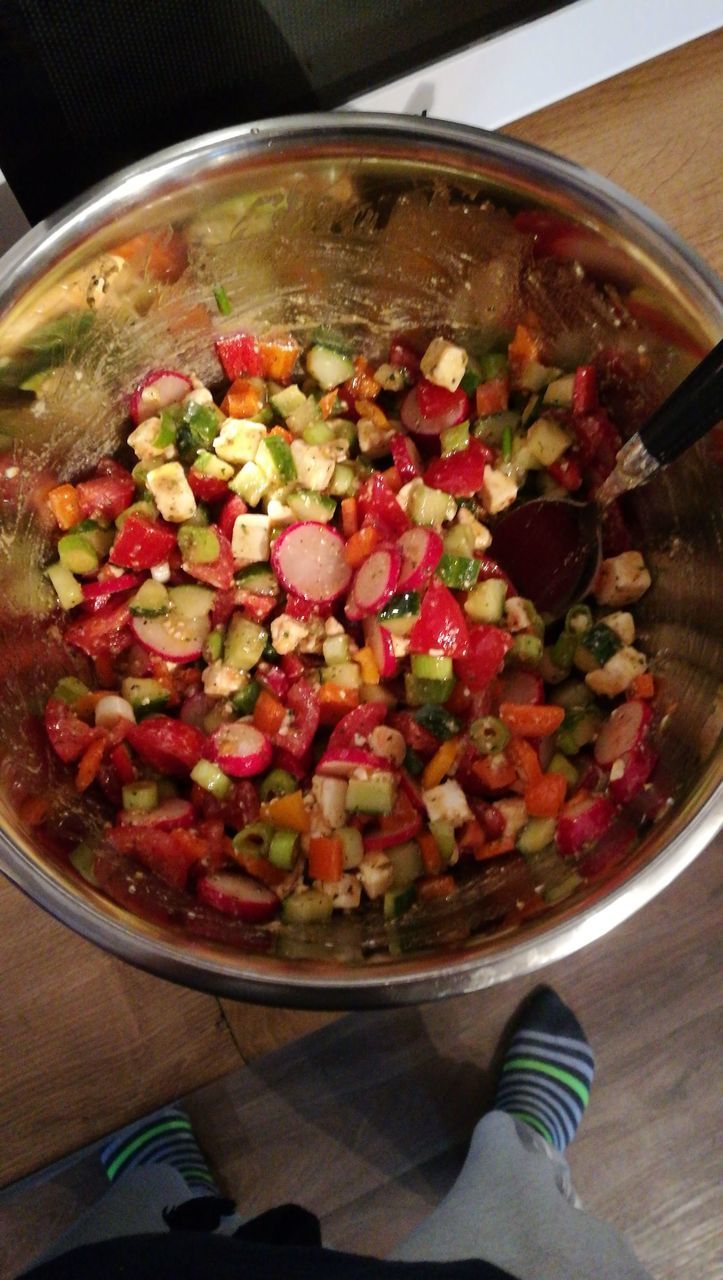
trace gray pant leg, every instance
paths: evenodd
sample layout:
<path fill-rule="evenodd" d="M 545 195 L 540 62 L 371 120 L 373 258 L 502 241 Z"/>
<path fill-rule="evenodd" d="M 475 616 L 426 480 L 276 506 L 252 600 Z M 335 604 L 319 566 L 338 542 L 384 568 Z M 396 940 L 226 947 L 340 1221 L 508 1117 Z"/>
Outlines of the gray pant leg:
<path fill-rule="evenodd" d="M 407 1239 L 399 1244 L 390 1257 L 407 1261 L 439 1261 L 481 1258 L 511 1272 L 522 1280 L 651 1280 L 622 1236 L 612 1227 L 581 1210 L 570 1181 L 566 1160 L 527 1125 L 500 1111 L 492 1111 L 477 1124 L 463 1169 L 447 1196 Z"/>

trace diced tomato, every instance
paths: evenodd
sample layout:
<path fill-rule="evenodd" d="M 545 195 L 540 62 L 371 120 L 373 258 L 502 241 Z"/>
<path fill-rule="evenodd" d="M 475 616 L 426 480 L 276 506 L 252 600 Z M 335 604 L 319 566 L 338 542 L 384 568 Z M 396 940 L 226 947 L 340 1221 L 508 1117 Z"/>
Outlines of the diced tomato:
<path fill-rule="evenodd" d="M 256 672 L 257 677 L 274 696 L 279 699 L 284 699 L 289 689 L 290 681 L 288 677 L 280 667 L 267 663 L 260 663 Z M 263 730 L 268 732 L 271 737 L 271 731 Z"/>
<path fill-rule="evenodd" d="M 392 712 L 390 719 L 390 726 L 398 730 L 403 736 L 408 747 L 426 759 L 435 753 L 439 745 L 438 739 L 427 729 L 416 721 L 413 711 L 408 710 Z"/>
<path fill-rule="evenodd" d="M 457 660 L 456 668 L 458 676 L 473 690 L 480 690 L 499 674 L 503 666 L 506 654 L 512 646 L 513 640 L 509 633 L 491 624 L 479 624 L 469 630 L 466 655 Z"/>
<path fill-rule="evenodd" d="M 576 368 L 573 382 L 572 409 L 574 415 L 592 412 L 598 408 L 597 371 L 594 365 L 581 365 Z"/>
<path fill-rule="evenodd" d="M 66 627 L 64 634 L 65 641 L 95 659 L 108 654 L 117 655 L 133 643 L 133 636 L 130 627 L 130 614 L 127 606 L 124 602 L 97 612 L 91 616 L 75 620 Z"/>
<path fill-rule="evenodd" d="M 299 620 L 306 620 L 313 617 L 319 617 L 324 618 L 330 616 L 333 609 L 333 602 L 321 602 L 305 599 L 299 596 L 288 594 L 283 611 L 290 616 Z"/>
<path fill-rule="evenodd" d="M 317 691 L 305 679 L 300 679 L 290 687 L 286 700 L 287 709 L 292 713 L 292 722 L 290 726 L 282 726 L 274 735 L 272 740 L 275 745 L 297 758 L 304 756 L 311 746 L 319 724 L 319 701 Z"/>
<path fill-rule="evenodd" d="M 420 615 L 410 634 L 410 648 L 412 653 L 428 653 L 433 650 L 439 650 L 442 654 L 460 659 L 464 657 L 468 646 L 468 628 L 461 608 L 451 591 L 443 584 L 434 580 L 423 598 Z"/>
<path fill-rule="evenodd" d="M 232 381 L 243 376 L 263 377 L 263 362 L 259 342 L 255 336 L 242 332 L 216 340 L 215 349 L 227 378 Z"/>
<path fill-rule="evenodd" d="M 231 544 L 217 526 L 209 526 L 217 536 L 219 544 L 219 554 L 214 561 L 207 563 L 201 563 L 190 561 L 184 562 L 183 567 L 186 573 L 197 580 L 224 591 L 231 588 L 234 578 L 234 562 Z"/>
<path fill-rule="evenodd" d="M 138 570 L 148 569 L 167 560 L 171 551 L 176 545 L 176 531 L 162 522 L 150 520 L 134 513 L 127 517 L 110 550 L 109 557 L 113 563 L 122 567 Z"/>
<path fill-rule="evenodd" d="M 130 473 L 111 459 L 106 459 L 97 467 L 95 476 L 76 485 L 76 494 L 82 519 L 92 518 L 113 521 L 128 507 L 133 500 L 135 492 L 135 483 Z"/>
<path fill-rule="evenodd" d="M 124 827 L 112 827 L 107 834 L 109 841 L 121 852 L 134 857 L 167 884 L 180 890 L 186 887 L 192 867 L 203 859 L 207 852 L 207 842 L 192 829 L 166 831 L 144 827 Z"/>
<path fill-rule="evenodd" d="M 187 473 L 188 483 L 196 499 L 200 501 L 211 503 L 221 500 L 229 493 L 227 481 L 220 478 L 202 472 L 191 466 Z"/>
<path fill-rule="evenodd" d="M 509 402 L 509 383 L 506 377 L 500 375 L 480 384 L 475 391 L 475 403 L 477 416 L 485 416 L 506 410 Z"/>
<path fill-rule="evenodd" d="M 206 736 L 193 726 L 163 715 L 147 717 L 138 724 L 130 726 L 127 737 L 134 750 L 152 767 L 165 774 L 182 775 L 188 774 L 204 753 L 208 744 Z"/>
<path fill-rule="evenodd" d="M 442 490 L 456 497 L 471 497 L 482 487 L 485 467 L 494 460 L 494 451 L 473 437 L 465 448 L 434 460 L 429 464 L 424 476 L 424 481 L 429 487 Z"/>
<path fill-rule="evenodd" d="M 237 605 L 242 608 L 245 614 L 253 620 L 260 623 L 264 622 L 277 606 L 278 602 L 276 597 L 258 595 L 241 588 L 237 588 L 235 594 Z"/>
<path fill-rule="evenodd" d="M 230 493 L 218 515 L 217 526 L 227 540 L 231 543 L 235 522 L 238 516 L 246 514 L 248 509 L 247 505 L 240 496 Z"/>
<path fill-rule="evenodd" d="M 370 524 L 378 529 L 383 538 L 395 540 L 410 527 L 410 521 L 391 490 L 386 484 L 381 475 L 375 472 L 362 486 L 357 496 L 359 514 L 363 524 Z"/>
<path fill-rule="evenodd" d="M 566 456 L 560 458 L 554 463 L 548 465 L 547 469 L 549 474 L 561 487 L 570 492 L 575 491 L 581 487 L 583 480 L 581 471 L 574 457 Z"/>
<path fill-rule="evenodd" d="M 80 758 L 97 736 L 95 730 L 81 720 L 62 699 L 50 698 L 45 709 L 45 728 L 53 749 L 64 763 L 72 762 Z"/>
<path fill-rule="evenodd" d="M 305 664 L 298 655 L 291 653 L 283 655 L 281 659 L 281 668 L 290 681 L 295 681 L 302 677 L 306 671 Z"/>

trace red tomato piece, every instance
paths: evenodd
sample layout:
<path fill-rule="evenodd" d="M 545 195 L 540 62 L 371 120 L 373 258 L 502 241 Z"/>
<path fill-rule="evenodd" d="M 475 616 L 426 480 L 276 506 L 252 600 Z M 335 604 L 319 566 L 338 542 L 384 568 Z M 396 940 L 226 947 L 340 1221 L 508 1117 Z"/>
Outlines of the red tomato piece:
<path fill-rule="evenodd" d="M 410 521 L 394 495 L 379 473 L 375 473 L 362 486 L 358 495 L 358 508 L 362 524 L 371 524 L 379 530 L 383 537 L 394 541 L 410 527 Z"/>
<path fill-rule="evenodd" d="M 165 774 L 183 775 L 189 772 L 203 755 L 208 745 L 206 735 L 192 725 L 162 715 L 147 717 L 141 723 L 130 726 L 127 738 L 134 750 L 152 767 Z"/>
<path fill-rule="evenodd" d="M 227 379 L 232 380 L 244 376 L 259 377 L 263 376 L 263 360 L 258 340 L 252 335 L 242 332 L 218 339 L 215 344 L 215 348 Z"/>
<path fill-rule="evenodd" d="M 493 625 L 479 624 L 469 630 L 467 654 L 457 661 L 456 668 L 459 678 L 473 690 L 480 690 L 499 674 L 503 666 L 505 657 L 513 643 L 512 637 L 505 631 Z"/>
<path fill-rule="evenodd" d="M 151 521 L 140 515 L 132 514 L 124 522 L 122 528 L 117 535 L 109 554 L 110 561 L 119 566 L 138 570 L 148 569 L 167 560 L 171 551 L 176 545 L 176 531 L 161 522 Z"/>
<path fill-rule="evenodd" d="M 135 483 L 129 472 L 111 459 L 104 459 L 97 467 L 95 476 L 76 485 L 76 492 L 82 518 L 114 520 L 128 507 L 133 500 L 135 492 Z"/>
<path fill-rule="evenodd" d="M 494 460 L 494 453 L 490 448 L 475 439 L 471 439 L 467 447 L 451 454 L 434 460 L 430 463 L 424 476 L 424 481 L 429 487 L 442 490 L 456 497 L 471 497 L 482 487 L 485 466 Z"/>
<path fill-rule="evenodd" d="M 391 713 L 389 724 L 403 734 L 408 747 L 425 758 L 429 757 L 434 754 L 439 745 L 438 739 L 428 730 L 417 722 L 412 711 L 407 710 Z"/>
<path fill-rule="evenodd" d="M 468 648 L 468 630 L 462 610 L 451 591 L 440 582 L 433 581 L 426 593 L 422 602 L 420 617 L 410 633 L 410 648 L 412 653 L 428 653 L 433 650 L 439 650 L 442 654 L 462 659 Z"/>
<path fill-rule="evenodd" d="M 591 412 L 598 409 L 597 371 L 594 365 L 581 365 L 576 368 L 573 382 L 572 403 L 572 410 L 575 415 Z"/>
<path fill-rule="evenodd" d="M 207 563 L 184 562 L 183 567 L 186 573 L 197 580 L 224 591 L 233 587 L 234 562 L 231 544 L 221 532 L 217 526 L 209 526 L 217 536 L 219 544 L 219 555 L 214 561 Z"/>
<path fill-rule="evenodd" d="M 385 703 L 375 702 L 364 703 L 350 711 L 337 723 L 330 736 L 327 751 L 334 751 L 360 745 L 356 740 L 358 737 L 366 740 L 373 729 L 383 724 L 387 716 L 388 708 Z"/>
<path fill-rule="evenodd" d="M 226 539 L 231 543 L 235 522 L 238 516 L 246 514 L 248 510 L 247 505 L 239 495 L 230 494 L 224 503 L 218 517 L 217 526 Z"/>
<path fill-rule="evenodd" d="M 174 888 L 181 889 L 186 887 L 191 869 L 206 853 L 205 841 L 194 831 L 178 829 L 166 831 L 142 827 L 115 827 L 108 831 L 108 839 L 118 851 L 134 857 L 156 875 L 160 880 Z"/>
<path fill-rule="evenodd" d="M 238 587 L 235 594 L 237 606 L 242 608 L 246 615 L 256 622 L 262 623 L 277 606 L 278 602 L 275 596 L 261 596 Z"/>
<path fill-rule="evenodd" d="M 509 383 L 507 377 L 499 376 L 490 379 L 480 384 L 475 390 L 476 411 L 477 415 L 483 416 L 503 411 L 508 408 L 509 394 Z"/>
<path fill-rule="evenodd" d="M 547 470 L 551 477 L 563 488 L 571 493 L 581 487 L 583 480 L 582 474 L 574 457 L 566 456 L 549 465 Z"/>
<path fill-rule="evenodd" d="M 297 759 L 304 756 L 311 746 L 319 725 L 320 713 L 318 693 L 306 680 L 300 679 L 290 687 L 286 699 L 286 707 L 292 714 L 292 722 L 290 726 L 283 725 L 273 736 L 272 740 L 275 746 L 282 749 Z"/>
<path fill-rule="evenodd" d="M 203 473 L 192 466 L 187 473 L 188 484 L 197 500 L 212 503 L 224 499 L 228 492 L 228 482 L 218 477 Z"/>
<path fill-rule="evenodd" d="M 97 612 L 90 616 L 77 619 L 66 627 L 64 634 L 65 641 L 72 646 L 80 649 L 93 659 L 108 654 L 117 655 L 133 643 L 133 636 L 129 626 L 130 616 L 127 605 L 123 603 Z"/>
<path fill-rule="evenodd" d="M 95 730 L 81 720 L 62 699 L 50 698 L 45 709 L 45 728 L 53 749 L 65 764 L 78 759 L 96 738 L 97 734 Z"/>

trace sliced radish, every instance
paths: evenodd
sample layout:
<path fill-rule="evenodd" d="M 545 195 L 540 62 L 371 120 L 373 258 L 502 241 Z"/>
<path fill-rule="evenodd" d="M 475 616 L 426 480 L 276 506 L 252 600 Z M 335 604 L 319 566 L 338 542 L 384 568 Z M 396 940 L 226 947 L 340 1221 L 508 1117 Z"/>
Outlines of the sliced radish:
<path fill-rule="evenodd" d="M 133 589 L 139 587 L 143 580 L 142 576 L 131 573 L 124 573 L 117 576 L 111 576 L 82 584 L 83 597 L 85 601 L 94 601 L 108 597 L 114 594 Z"/>
<path fill-rule="evenodd" d="M 370 852 L 389 849 L 414 838 L 418 833 L 422 825 L 422 819 L 419 812 L 413 810 L 404 821 L 395 823 L 394 828 L 389 830 L 378 830 L 368 835 L 364 833 L 363 842 L 365 851 Z"/>
<path fill-rule="evenodd" d="M 636 699 L 624 703 L 615 709 L 601 728 L 595 743 L 594 752 L 596 762 L 603 767 L 610 767 L 616 759 L 636 750 L 644 744 L 652 716 L 650 704 L 646 700 Z"/>
<path fill-rule="evenodd" d="M 401 768 L 399 772 L 400 785 L 400 789 L 418 812 L 425 812 L 425 807 L 421 788 L 405 769 Z"/>
<path fill-rule="evenodd" d="M 152 618 L 131 617 L 131 625 L 137 639 L 144 648 L 170 662 L 181 664 L 192 662 L 201 657 L 203 644 L 212 627 L 207 616 L 192 618 L 183 617 L 179 610 L 172 609 L 170 613 L 162 617 Z"/>
<path fill-rule="evenodd" d="M 231 872 L 217 872 L 199 879 L 196 888 L 197 896 L 203 902 L 222 913 L 242 920 L 248 923 L 263 923 L 272 919 L 278 911 L 279 900 L 274 891 L 245 875 Z"/>
<path fill-rule="evenodd" d="M 271 743 L 267 736 L 247 722 L 239 721 L 221 725 L 214 733 L 211 740 L 213 757 L 223 771 L 234 777 L 246 777 L 255 775 L 263 771 L 271 762 L 273 751 Z"/>
<path fill-rule="evenodd" d="M 344 606 L 344 611 L 347 618 L 352 622 L 357 622 L 362 620 L 365 616 L 365 612 L 361 607 L 357 601 L 352 586 Z"/>
<path fill-rule="evenodd" d="M 400 432 L 391 437 L 391 452 L 394 465 L 404 483 L 409 482 L 422 474 L 423 464 L 418 448 L 409 437 Z"/>
<path fill-rule="evenodd" d="M 162 409 L 182 400 L 194 388 L 191 379 L 184 374 L 173 370 L 151 370 L 139 383 L 131 398 L 130 407 L 130 415 L 136 425 L 160 413 Z"/>
<path fill-rule="evenodd" d="M 385 722 L 388 710 L 386 705 L 378 703 L 366 703 L 348 712 L 337 724 L 330 735 L 327 751 L 331 752 L 341 748 L 358 745 L 367 741 L 370 733 Z"/>
<path fill-rule="evenodd" d="M 396 590 L 401 592 L 421 589 L 427 584 L 437 566 L 443 552 L 443 541 L 439 534 L 433 530 L 417 526 L 402 534 L 397 544 L 402 556 L 402 562 Z"/>
<path fill-rule="evenodd" d="M 118 815 L 118 820 L 121 825 L 149 828 L 166 831 L 176 828 L 186 828 L 191 826 L 195 816 L 192 804 L 187 800 L 176 798 L 166 801 L 151 811 L 121 810 Z"/>
<path fill-rule="evenodd" d="M 499 692 L 499 702 L 505 701 L 525 705 L 542 705 L 545 701 L 545 692 L 543 680 L 540 676 L 533 672 L 519 670 L 502 673 L 498 678 Z"/>
<path fill-rule="evenodd" d="M 378 612 L 395 593 L 399 579 L 402 561 L 401 551 L 395 546 L 374 551 L 358 570 L 353 584 L 353 597 L 359 608 L 366 614 Z"/>
<path fill-rule="evenodd" d="M 597 878 L 610 870 L 621 862 L 635 846 L 638 837 L 635 825 L 626 818 L 620 817 L 610 827 L 593 848 L 582 857 L 577 864 L 577 870 L 587 879 Z"/>
<path fill-rule="evenodd" d="M 345 558 L 345 544 L 340 535 L 324 523 L 310 521 L 293 524 L 281 532 L 274 543 L 271 555 L 272 566 L 278 579 L 287 590 L 307 600 L 322 602 L 334 600 L 345 592 L 350 582 L 352 571 Z"/>
<path fill-rule="evenodd" d="M 374 618 L 366 618 L 363 624 L 365 640 L 372 653 L 382 678 L 391 678 L 396 674 L 397 666 L 397 661 L 394 650 L 392 634 Z"/>
<path fill-rule="evenodd" d="M 407 429 L 418 435 L 439 435 L 443 431 L 468 419 L 471 414 L 471 403 L 469 397 L 460 389 L 452 393 L 421 378 L 416 386 L 411 389 L 402 403 L 400 413 L 402 422 Z"/>
<path fill-rule="evenodd" d="M 350 746 L 327 751 L 316 766 L 316 772 L 326 777 L 350 778 L 356 769 L 382 770 L 387 774 L 390 770 L 389 760 L 378 756 L 366 749 Z"/>
<path fill-rule="evenodd" d="M 559 852 L 564 856 L 573 856 L 579 852 L 587 845 L 599 839 L 611 825 L 616 815 L 615 805 L 608 797 L 580 792 L 564 807 L 558 819 L 556 831 L 556 841 Z"/>
<path fill-rule="evenodd" d="M 620 756 L 613 762 L 610 773 L 609 792 L 614 802 L 619 805 L 627 804 L 642 790 L 652 774 L 658 760 L 658 755 L 648 744 L 644 743 L 637 748 Z"/>

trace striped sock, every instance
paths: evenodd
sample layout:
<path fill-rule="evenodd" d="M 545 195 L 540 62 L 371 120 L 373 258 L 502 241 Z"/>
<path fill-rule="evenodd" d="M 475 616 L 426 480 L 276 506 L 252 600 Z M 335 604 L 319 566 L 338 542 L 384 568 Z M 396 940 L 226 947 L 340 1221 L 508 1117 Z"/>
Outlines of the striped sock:
<path fill-rule="evenodd" d="M 495 1100 L 495 1107 L 523 1121 L 539 1133 L 559 1151 L 563 1151 L 575 1136 L 587 1104 L 594 1073 L 594 1056 L 576 1017 L 551 988 L 542 986 L 526 1003 L 504 1059 L 500 1081 Z"/>
<path fill-rule="evenodd" d="M 217 1191 L 213 1178 L 194 1136 L 189 1117 L 178 1108 L 168 1108 L 153 1116 L 140 1121 L 120 1131 L 111 1138 L 100 1153 L 101 1163 L 110 1182 L 114 1183 L 128 1171 L 149 1164 L 169 1164 L 180 1172 L 190 1189 L 202 1189 L 211 1194 Z"/>

